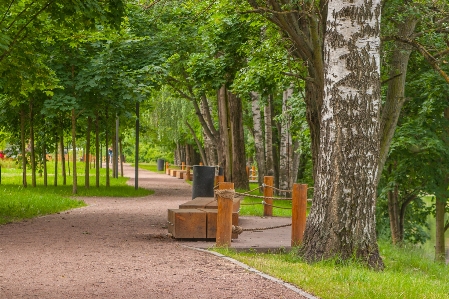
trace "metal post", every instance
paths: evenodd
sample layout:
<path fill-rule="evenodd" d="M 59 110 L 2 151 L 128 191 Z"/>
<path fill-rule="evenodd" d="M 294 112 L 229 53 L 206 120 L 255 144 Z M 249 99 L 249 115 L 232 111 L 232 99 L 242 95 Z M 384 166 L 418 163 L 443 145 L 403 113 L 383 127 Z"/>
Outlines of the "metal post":
<path fill-rule="evenodd" d="M 139 153 L 139 119 L 140 115 L 139 108 L 139 102 L 137 102 L 136 105 L 136 126 L 135 131 L 136 129 L 136 133 L 135 140 L 136 138 L 135 153 L 135 188 L 137 191 L 138 187 L 138 173 Z"/>

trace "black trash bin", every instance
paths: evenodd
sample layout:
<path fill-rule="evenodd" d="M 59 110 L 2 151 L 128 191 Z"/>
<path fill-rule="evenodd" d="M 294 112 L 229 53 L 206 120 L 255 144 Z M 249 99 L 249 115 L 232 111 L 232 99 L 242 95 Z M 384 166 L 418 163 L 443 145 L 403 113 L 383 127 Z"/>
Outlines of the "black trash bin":
<path fill-rule="evenodd" d="M 193 178 L 192 195 L 192 199 L 199 197 L 214 197 L 214 183 L 216 168 L 212 166 L 205 166 L 193 165 Z"/>
<path fill-rule="evenodd" d="M 165 164 L 165 160 L 161 159 L 158 159 L 157 162 L 157 170 L 160 171 L 164 171 L 165 167 L 164 168 Z"/>

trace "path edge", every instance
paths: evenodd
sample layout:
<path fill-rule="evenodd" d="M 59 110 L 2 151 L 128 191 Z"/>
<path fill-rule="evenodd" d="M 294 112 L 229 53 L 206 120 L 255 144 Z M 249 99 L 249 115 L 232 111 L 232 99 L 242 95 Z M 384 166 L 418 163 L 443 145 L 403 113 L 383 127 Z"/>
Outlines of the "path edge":
<path fill-rule="evenodd" d="M 217 252 L 211 251 L 182 244 L 181 246 L 191 249 L 211 254 L 221 258 L 227 260 L 236 265 L 260 276 L 264 278 L 277 283 L 291 290 L 308 299 L 321 299 L 318 297 L 316 297 L 302 290 L 291 284 L 271 276 L 260 271 L 245 264 L 230 257 L 224 255 Z"/>

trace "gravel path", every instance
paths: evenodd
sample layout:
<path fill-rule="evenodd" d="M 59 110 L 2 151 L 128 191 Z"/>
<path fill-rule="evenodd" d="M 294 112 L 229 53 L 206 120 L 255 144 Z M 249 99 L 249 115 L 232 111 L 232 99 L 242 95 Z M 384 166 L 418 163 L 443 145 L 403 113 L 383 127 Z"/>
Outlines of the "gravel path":
<path fill-rule="evenodd" d="M 280 284 L 253 273 L 227 260 L 209 253 L 187 248 L 173 240 L 165 238 L 166 228 L 167 209 L 174 208 L 191 198 L 191 187 L 183 181 L 164 175 L 143 171 L 139 171 L 139 186 L 156 190 L 154 195 L 137 198 L 83 198 L 88 205 L 87 207 L 16 223 L 0 226 L 0 298 L 303 298 L 302 296 Z M 125 176 L 134 177 L 134 169 L 126 165 Z"/>

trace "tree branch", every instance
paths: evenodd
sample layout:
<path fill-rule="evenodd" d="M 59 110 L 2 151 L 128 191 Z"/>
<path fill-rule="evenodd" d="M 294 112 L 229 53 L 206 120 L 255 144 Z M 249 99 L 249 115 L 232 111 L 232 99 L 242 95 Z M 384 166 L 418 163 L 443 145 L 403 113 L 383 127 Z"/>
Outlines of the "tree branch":
<path fill-rule="evenodd" d="M 6 17 L 8 13 L 9 12 L 12 5 L 15 1 L 16 0 L 12 0 L 9 5 L 3 16 L 2 21 L 1 19 L 0 24 L 2 24 Z"/>
<path fill-rule="evenodd" d="M 403 75 L 403 73 L 400 73 L 396 75 L 391 77 L 390 78 L 385 80 L 381 82 L 381 86 L 382 85 L 389 82 L 390 81 L 394 79 Z"/>
<path fill-rule="evenodd" d="M 208 161 L 207 161 L 205 153 L 203 147 L 199 141 L 195 133 L 195 132 L 191 126 L 186 120 L 185 123 L 187 125 L 191 132 L 195 142 L 197 145 L 198 149 L 199 149 L 202 160 L 206 166 L 207 164 L 208 166 Z"/>

